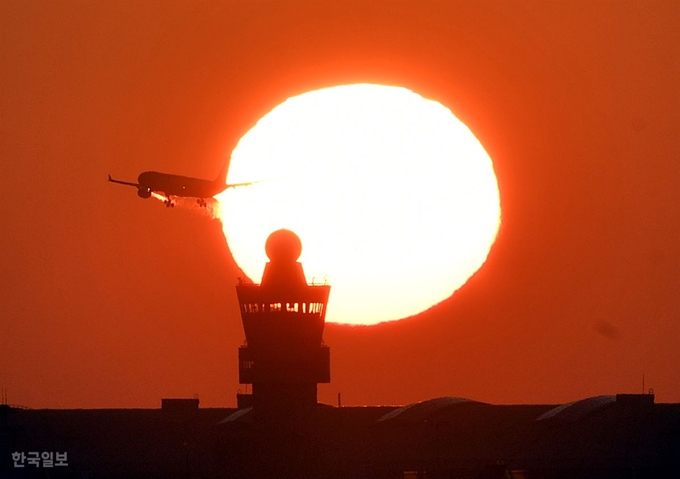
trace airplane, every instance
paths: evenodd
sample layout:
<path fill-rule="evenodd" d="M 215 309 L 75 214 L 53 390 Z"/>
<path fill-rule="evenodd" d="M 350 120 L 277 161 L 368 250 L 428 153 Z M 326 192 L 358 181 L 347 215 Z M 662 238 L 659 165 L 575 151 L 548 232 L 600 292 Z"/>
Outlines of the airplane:
<path fill-rule="evenodd" d="M 226 162 L 217 178 L 213 181 L 153 171 L 142 172 L 138 177 L 138 183 L 117 180 L 108 175 L 108 181 L 137 188 L 137 195 L 142 198 L 149 198 L 155 192 L 162 194 L 167 199 L 163 202 L 168 207 L 174 207 L 176 203 L 172 202 L 172 197 L 192 197 L 197 199 L 197 203 L 202 207 L 206 206 L 205 198 L 211 198 L 229 188 L 252 185 L 257 182 L 250 182 L 227 184 L 226 179 L 227 167 Z"/>

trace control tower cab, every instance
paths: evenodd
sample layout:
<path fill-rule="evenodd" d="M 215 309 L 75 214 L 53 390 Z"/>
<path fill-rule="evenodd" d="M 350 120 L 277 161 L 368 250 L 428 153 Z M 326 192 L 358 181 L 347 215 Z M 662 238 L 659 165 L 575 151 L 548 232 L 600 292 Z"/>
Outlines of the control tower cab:
<path fill-rule="evenodd" d="M 297 262 L 302 250 L 301 240 L 290 230 L 282 229 L 272 233 L 266 241 L 265 250 L 270 261 L 265 266 L 261 284 L 239 284 L 236 288 L 245 335 L 246 343 L 239 350 L 239 383 L 252 385 L 252 395 L 239 395 L 239 407 L 252 406 L 256 415 L 280 414 L 313 409 L 317 403 L 317 383 L 330 383 L 330 349 L 323 344 L 322 338 L 330 285 L 307 285 L 301 262 Z"/>

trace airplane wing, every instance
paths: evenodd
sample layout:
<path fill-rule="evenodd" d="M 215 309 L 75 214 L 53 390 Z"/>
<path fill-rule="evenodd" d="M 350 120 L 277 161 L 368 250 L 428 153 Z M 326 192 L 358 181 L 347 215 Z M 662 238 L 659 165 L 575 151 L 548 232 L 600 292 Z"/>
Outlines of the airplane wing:
<path fill-rule="evenodd" d="M 243 186 L 249 186 L 260 182 L 258 181 L 254 181 L 252 182 L 234 183 L 226 185 L 226 188 L 238 187 Z"/>
<path fill-rule="evenodd" d="M 138 188 L 141 186 L 140 184 L 129 182 L 113 179 L 109 173 L 108 177 L 108 181 L 111 182 L 124 185 L 132 186 Z"/>

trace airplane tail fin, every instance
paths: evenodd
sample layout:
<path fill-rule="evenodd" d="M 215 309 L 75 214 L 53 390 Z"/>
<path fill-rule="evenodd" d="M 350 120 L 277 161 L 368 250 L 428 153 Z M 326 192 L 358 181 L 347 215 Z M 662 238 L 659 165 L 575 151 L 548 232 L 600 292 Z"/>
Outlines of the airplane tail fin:
<path fill-rule="evenodd" d="M 216 179 L 215 178 L 215 182 L 218 182 L 222 184 L 226 184 L 226 180 L 229 162 L 229 160 L 225 160 L 225 161 Z"/>

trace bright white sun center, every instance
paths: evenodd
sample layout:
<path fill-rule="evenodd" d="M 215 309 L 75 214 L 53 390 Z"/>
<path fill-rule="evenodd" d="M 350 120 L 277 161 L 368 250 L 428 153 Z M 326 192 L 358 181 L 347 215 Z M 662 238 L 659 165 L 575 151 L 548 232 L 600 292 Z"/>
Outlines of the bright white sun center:
<path fill-rule="evenodd" d="M 497 233 L 500 221 L 499 193 L 491 160 L 472 132 L 445 107 L 403 88 L 366 84 L 357 84 L 323 89 L 290 98 L 262 118 L 240 141 L 232 154 L 228 177 L 229 183 L 263 180 L 249 187 L 230 188 L 219 196 L 227 243 L 238 265 L 251 280 L 259 283 L 266 260 L 264 245 L 269 233 L 284 227 L 297 233 L 303 245 L 301 260 L 308 281 L 332 285 L 326 321 L 351 324 L 370 324 L 412 316 L 451 296 L 484 262 Z"/>

